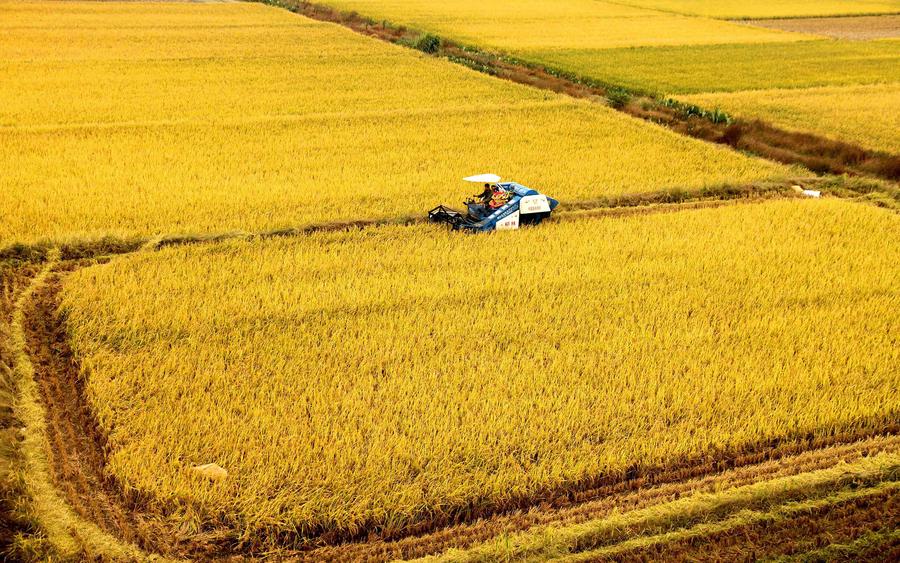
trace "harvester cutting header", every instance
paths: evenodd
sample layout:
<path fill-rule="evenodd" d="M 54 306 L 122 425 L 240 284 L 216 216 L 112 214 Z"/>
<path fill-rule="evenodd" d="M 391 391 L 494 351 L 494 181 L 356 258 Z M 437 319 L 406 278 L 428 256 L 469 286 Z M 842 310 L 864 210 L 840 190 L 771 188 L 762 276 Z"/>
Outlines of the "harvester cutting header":
<path fill-rule="evenodd" d="M 537 224 L 549 216 L 558 205 L 558 201 L 515 182 L 501 182 L 500 176 L 493 174 L 482 174 L 463 178 L 464 181 L 484 184 L 484 191 L 469 198 L 464 202 L 467 208 L 466 214 L 441 205 L 429 211 L 429 221 L 447 223 L 455 230 L 463 230 L 471 232 L 482 232 L 496 230 L 518 229 L 520 225 Z"/>

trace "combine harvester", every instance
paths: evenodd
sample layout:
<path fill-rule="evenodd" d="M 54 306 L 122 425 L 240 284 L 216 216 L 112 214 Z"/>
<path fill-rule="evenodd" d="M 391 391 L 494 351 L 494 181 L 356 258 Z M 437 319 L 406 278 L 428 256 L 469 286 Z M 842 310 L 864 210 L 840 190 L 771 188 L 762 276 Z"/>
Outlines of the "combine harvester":
<path fill-rule="evenodd" d="M 464 181 L 484 184 L 484 192 L 466 200 L 467 214 L 440 205 L 429 212 L 429 221 L 434 222 L 447 223 L 455 230 L 462 230 L 470 232 L 485 232 L 495 230 L 504 230 L 517 229 L 522 225 L 538 224 L 550 215 L 560 202 L 514 182 L 500 182 L 501 178 L 494 174 L 482 174 L 463 178 Z"/>

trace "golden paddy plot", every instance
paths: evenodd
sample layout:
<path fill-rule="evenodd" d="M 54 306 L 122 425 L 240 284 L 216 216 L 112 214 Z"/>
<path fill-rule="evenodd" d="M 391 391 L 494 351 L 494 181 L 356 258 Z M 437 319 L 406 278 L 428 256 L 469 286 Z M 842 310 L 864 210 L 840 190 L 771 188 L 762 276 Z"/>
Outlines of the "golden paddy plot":
<path fill-rule="evenodd" d="M 0 201 L 0 246 L 49 238 L 60 241 L 113 235 L 122 237 L 266 230 L 330 221 L 391 218 L 423 213 L 434 204 L 464 197 L 458 178 L 476 171 L 494 170 L 567 201 L 627 193 L 743 183 L 788 175 L 787 168 L 729 152 L 620 115 L 607 108 L 500 81 L 408 49 L 365 38 L 338 26 L 316 22 L 272 7 L 239 4 L 0 3 L 0 64 L 7 79 L 0 83 Z"/>
<path fill-rule="evenodd" d="M 868 148 L 900 154 L 900 83 L 882 85 L 751 91 L 692 95 L 679 98 L 709 108 L 720 108 L 735 116 L 764 119 L 779 126 L 794 130 L 811 131 L 830 137 L 853 142 Z"/>
<path fill-rule="evenodd" d="M 900 59 L 900 40 L 882 40 L 869 42 L 823 40 L 779 44 L 753 43 L 692 46 L 688 45 L 639 48 L 535 51 L 529 54 L 529 60 L 628 88 L 660 94 L 682 94 L 780 88 L 785 89 L 830 86 L 849 86 L 896 82 Z"/>
<path fill-rule="evenodd" d="M 897 416 L 900 318 L 900 247 L 884 243 L 900 237 L 899 216 L 877 208 L 831 200 L 794 200 L 690 212 L 550 223 L 540 228 L 486 236 L 464 236 L 434 227 L 389 227 L 284 240 L 241 242 L 140 253 L 78 271 L 65 282 L 62 299 L 74 350 L 87 378 L 87 391 L 111 446 L 108 468 L 125 487 L 134 487 L 197 521 L 224 519 L 247 537 L 266 542 L 279 532 L 356 531 L 379 525 L 391 530 L 474 507 L 491 508 L 550 489 L 571 488 L 592 477 L 621 475 L 629 467 L 653 468 L 779 439 L 877 428 Z M 207 482 L 190 471 L 193 465 L 213 462 L 229 470 L 226 481 Z"/>
<path fill-rule="evenodd" d="M 816 86 L 869 84 L 893 81 L 900 58 L 900 41 L 859 42 L 822 40 L 822 36 L 811 33 L 790 32 L 628 5 L 590 0 L 565 0 L 557 2 L 533 0 L 522 3 L 508 3 L 497 0 L 438 3 L 423 0 L 327 0 L 327 4 L 346 11 L 355 11 L 377 20 L 385 19 L 479 47 L 499 50 L 525 60 L 606 83 L 651 93 L 668 94 Z M 770 8 L 772 3 L 749 3 Z"/>
<path fill-rule="evenodd" d="M 788 42 L 811 39 L 815 36 L 748 27 L 728 22 L 678 15 L 595 0 L 566 0 L 554 2 L 543 0 L 528 0 L 512 3 L 501 0 L 438 2 L 426 0 L 325 0 L 323 3 L 345 11 L 354 11 L 377 20 L 386 19 L 394 23 L 407 25 L 481 47 L 489 47 L 524 55 L 533 50 L 564 49 L 592 49 L 660 45 Z"/>

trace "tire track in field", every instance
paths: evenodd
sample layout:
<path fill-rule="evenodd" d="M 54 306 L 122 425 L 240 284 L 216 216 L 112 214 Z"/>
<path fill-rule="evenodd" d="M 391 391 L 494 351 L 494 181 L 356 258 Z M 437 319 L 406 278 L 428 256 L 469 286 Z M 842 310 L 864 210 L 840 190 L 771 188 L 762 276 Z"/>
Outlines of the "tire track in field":
<path fill-rule="evenodd" d="M 596 498 L 592 500 L 576 500 L 570 506 L 558 507 L 535 506 L 529 510 L 450 527 L 429 534 L 390 541 L 363 542 L 313 550 L 304 554 L 304 559 L 309 561 L 384 560 L 416 558 L 442 552 L 450 548 L 465 549 L 488 541 L 500 535 L 522 532 L 534 527 L 553 525 L 568 526 L 604 517 L 615 511 L 623 512 L 640 509 L 673 501 L 683 496 L 703 492 L 711 492 L 833 467 L 842 462 L 849 462 L 878 451 L 893 452 L 900 451 L 900 436 L 886 436 L 801 452 L 778 459 L 751 464 L 718 473 L 713 472 L 692 479 L 668 481 L 658 485 L 648 484 L 642 481 L 594 491 Z"/>
<path fill-rule="evenodd" d="M 51 274 L 44 285 L 36 290 L 24 312 L 26 350 L 34 368 L 34 378 L 46 408 L 47 430 L 54 484 L 78 515 L 119 539 L 151 552 L 167 555 L 204 555 L 210 552 L 209 546 L 185 540 L 177 531 L 164 524 L 159 515 L 143 510 L 149 501 L 137 494 L 126 494 L 122 486 L 106 471 L 107 443 L 85 394 L 83 382 L 67 341 L 64 320 L 57 314 L 58 298 L 62 278 L 68 270 L 75 270 L 79 265 L 71 262 Z"/>
<path fill-rule="evenodd" d="M 756 560 L 788 556 L 801 556 L 805 552 L 833 544 L 850 543 L 866 534 L 894 529 L 900 521 L 900 492 L 896 487 L 883 492 L 826 504 L 805 510 L 800 514 L 783 517 L 765 515 L 758 521 L 707 534 L 669 541 L 662 541 L 634 549 L 617 551 L 608 555 L 586 553 L 584 558 L 594 561 L 640 562 L 646 561 L 699 562 L 737 561 L 748 558 Z M 877 551 L 866 558 L 854 556 L 853 561 L 885 561 Z M 581 560 L 576 553 L 572 559 Z"/>

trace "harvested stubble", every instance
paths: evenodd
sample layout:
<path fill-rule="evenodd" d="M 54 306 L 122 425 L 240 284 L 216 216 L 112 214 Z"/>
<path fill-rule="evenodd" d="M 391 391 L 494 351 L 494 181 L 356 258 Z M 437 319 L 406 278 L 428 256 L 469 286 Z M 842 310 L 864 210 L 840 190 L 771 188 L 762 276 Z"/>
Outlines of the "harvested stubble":
<path fill-rule="evenodd" d="M 699 546 L 707 557 L 718 547 L 716 540 L 729 533 L 740 532 L 759 524 L 768 525 L 776 532 L 779 527 L 817 512 L 827 512 L 868 497 L 882 500 L 885 495 L 896 500 L 900 487 L 896 480 L 900 457 L 894 452 L 878 454 L 836 467 L 768 480 L 713 492 L 697 492 L 670 502 L 620 513 L 614 512 L 603 517 L 571 525 L 539 527 L 520 534 L 499 538 L 468 550 L 452 550 L 430 560 L 448 563 L 507 560 L 527 560 L 604 561 L 679 560 Z M 712 560 L 733 560 L 735 555 L 722 552 Z M 746 539 L 751 546 L 752 540 L 748 532 Z M 764 554 L 754 550 L 756 558 Z M 813 530 L 803 530 L 811 535 Z"/>
<path fill-rule="evenodd" d="M 262 5 L 202 4 L 58 3 L 0 3 L 0 15 L 12 14 L 22 19 L 1 17 L 0 56 L 7 80 L 0 82 L 0 205 L 0 249 L 15 241 L 95 239 L 109 234 L 120 237 L 270 230 L 333 221 L 394 218 L 423 213 L 449 195 L 432 196 L 434 189 L 480 169 L 515 174 L 517 180 L 568 201 L 652 190 L 738 184 L 791 174 L 788 169 L 682 137 L 650 124 L 636 122 L 607 108 L 500 81 L 408 49 L 359 36 L 353 32 Z"/>
<path fill-rule="evenodd" d="M 270 542 L 276 534 L 355 533 L 375 527 L 397 532 L 408 525 L 499 508 L 549 490 L 567 490 L 598 476 L 619 477 L 629 468 L 669 467 L 694 458 L 794 436 L 828 436 L 851 430 L 877 430 L 900 409 L 896 367 L 900 362 L 899 248 L 900 220 L 895 213 L 856 204 L 826 200 L 773 202 L 675 214 L 564 222 L 511 234 L 469 238 L 432 227 L 389 227 L 344 233 L 318 233 L 305 239 L 232 243 L 137 254 L 75 273 L 64 287 L 64 304 L 75 351 L 88 378 L 88 392 L 113 449 L 107 467 L 126 485 L 152 494 L 182 517 L 225 520 L 251 541 Z M 207 483 L 189 468 L 212 461 L 229 470 L 228 479 Z"/>
<path fill-rule="evenodd" d="M 752 20 L 747 23 L 754 26 L 820 35 L 839 39 L 862 40 L 868 40 L 890 38 L 900 38 L 900 15 L 882 15 L 878 16 L 835 17 L 819 18 L 781 19 Z M 897 7 L 900 12 L 900 1 Z"/>

